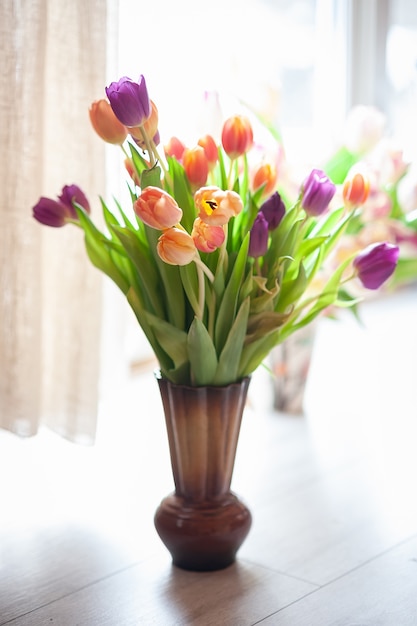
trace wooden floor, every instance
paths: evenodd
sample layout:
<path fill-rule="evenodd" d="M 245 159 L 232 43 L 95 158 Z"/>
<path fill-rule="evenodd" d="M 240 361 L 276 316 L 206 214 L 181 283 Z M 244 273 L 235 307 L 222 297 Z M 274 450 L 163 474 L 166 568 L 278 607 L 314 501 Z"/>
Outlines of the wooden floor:
<path fill-rule="evenodd" d="M 153 527 L 153 514 L 161 498 L 173 489 L 159 397 L 151 371 L 140 374 L 115 398 L 108 397 L 102 408 L 97 446 L 90 448 L 75 446 L 46 431 L 36 438 L 22 441 L 5 432 L 0 434 L 0 614 L 0 626 L 35 626 L 213 625 L 360 626 L 416 626 L 417 613 L 417 289 L 369 305 L 364 309 L 365 332 L 349 316 L 336 323 L 325 320 L 319 326 L 303 417 L 273 413 L 269 377 L 262 369 L 254 376 L 241 433 L 233 487 L 252 509 L 254 525 L 239 553 L 237 563 L 222 571 L 211 573 L 191 573 L 174 568 Z"/>

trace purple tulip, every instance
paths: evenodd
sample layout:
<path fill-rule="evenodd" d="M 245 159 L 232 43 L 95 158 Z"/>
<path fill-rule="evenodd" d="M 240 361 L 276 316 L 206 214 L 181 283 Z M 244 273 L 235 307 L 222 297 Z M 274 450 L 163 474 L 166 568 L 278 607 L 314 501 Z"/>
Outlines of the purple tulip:
<path fill-rule="evenodd" d="M 270 231 L 274 230 L 278 226 L 285 214 L 286 208 L 284 203 L 279 193 L 276 191 L 261 205 L 260 210 L 268 223 L 268 227 Z"/>
<path fill-rule="evenodd" d="M 72 214 L 67 206 L 61 202 L 56 201 L 45 197 L 41 197 L 38 202 L 33 208 L 33 217 L 39 222 L 45 225 L 53 227 L 63 227 L 69 219 L 72 219 Z"/>
<path fill-rule="evenodd" d="M 322 214 L 326 210 L 336 191 L 336 187 L 334 184 L 322 170 L 317 169 L 313 169 L 304 182 L 302 190 L 302 205 L 308 215 L 313 216 L 317 216 Z"/>
<path fill-rule="evenodd" d="M 75 202 L 83 207 L 87 213 L 90 213 L 90 206 L 88 201 L 83 191 L 77 186 L 77 185 L 73 184 L 64 186 L 58 199 L 63 204 L 68 208 L 73 218 L 77 220 L 77 214 L 73 206 L 73 202 Z"/>
<path fill-rule="evenodd" d="M 259 211 L 250 232 L 248 255 L 252 257 L 257 257 L 262 256 L 266 253 L 268 245 L 268 223 L 261 211 Z"/>
<path fill-rule="evenodd" d="M 399 256 L 399 247 L 388 242 L 371 244 L 358 254 L 354 260 L 353 265 L 356 270 L 357 275 L 365 288 L 374 290 L 379 288 L 393 273 L 396 267 Z"/>
<path fill-rule="evenodd" d="M 119 81 L 111 83 L 105 90 L 111 106 L 116 116 L 122 124 L 128 127 L 132 127 L 141 126 L 149 117 L 151 113 L 151 105 L 144 76 L 142 74 L 137 83 L 127 77 L 122 77 Z"/>
<path fill-rule="evenodd" d="M 33 208 L 33 217 L 42 224 L 53 227 L 62 227 L 69 221 L 78 219 L 77 213 L 72 203 L 75 202 L 83 207 L 87 213 L 90 213 L 90 205 L 83 191 L 75 184 L 64 186 L 61 191 L 61 195 L 55 200 L 45 197 L 41 197 L 38 202 Z"/>

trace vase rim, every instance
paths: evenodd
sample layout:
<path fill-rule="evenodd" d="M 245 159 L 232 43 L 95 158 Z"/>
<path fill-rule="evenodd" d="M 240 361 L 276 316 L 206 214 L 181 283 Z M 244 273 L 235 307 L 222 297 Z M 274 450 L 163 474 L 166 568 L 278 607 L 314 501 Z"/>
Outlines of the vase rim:
<path fill-rule="evenodd" d="M 230 387 L 234 385 L 240 385 L 246 381 L 248 385 L 251 378 L 250 374 L 241 378 L 237 380 L 231 382 L 224 385 L 192 385 L 188 383 L 175 383 L 171 381 L 165 376 L 161 372 L 160 368 L 156 368 L 154 371 L 154 375 L 158 382 L 160 381 L 164 381 L 168 384 L 178 387 L 181 387 L 185 389 L 189 389 L 193 390 L 206 388 L 219 389 Z"/>

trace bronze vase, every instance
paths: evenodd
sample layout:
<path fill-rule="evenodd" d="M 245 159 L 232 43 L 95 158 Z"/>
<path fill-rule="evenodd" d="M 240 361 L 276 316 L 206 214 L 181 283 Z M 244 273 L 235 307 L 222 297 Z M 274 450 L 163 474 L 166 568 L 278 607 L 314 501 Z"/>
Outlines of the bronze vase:
<path fill-rule="evenodd" d="M 224 387 L 218 386 L 195 387 L 175 384 L 157 375 L 165 416 L 175 491 L 163 499 L 155 514 L 155 527 L 161 539 L 171 554 L 174 564 L 184 569 L 199 571 L 222 569 L 234 562 L 237 551 L 248 534 L 252 519 L 248 509 L 230 489 L 241 422 L 250 381 L 249 377 Z"/>

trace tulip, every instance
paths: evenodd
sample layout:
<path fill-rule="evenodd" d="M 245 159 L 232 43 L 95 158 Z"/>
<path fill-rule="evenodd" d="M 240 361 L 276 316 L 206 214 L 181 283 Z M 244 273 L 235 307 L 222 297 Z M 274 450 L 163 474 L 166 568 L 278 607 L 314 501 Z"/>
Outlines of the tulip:
<path fill-rule="evenodd" d="M 278 173 L 276 168 L 272 165 L 268 163 L 265 163 L 258 167 L 258 168 L 255 172 L 252 179 L 252 184 L 254 191 L 265 185 L 263 189 L 263 194 L 270 195 L 274 191 L 278 178 Z"/>
<path fill-rule="evenodd" d="M 217 187 L 213 186 L 207 186 L 199 189 L 194 195 L 195 204 L 199 212 L 198 217 L 204 222 L 210 225 L 224 226 L 229 220 L 241 212 L 243 208 L 243 204 L 239 195 L 235 192 L 228 190 L 224 191 Z"/>
<path fill-rule="evenodd" d="M 379 288 L 393 273 L 396 267 L 399 256 L 399 247 L 390 243 L 385 242 L 371 244 L 356 256 L 353 262 L 356 274 L 365 288 L 374 290 Z"/>
<path fill-rule="evenodd" d="M 143 189 L 141 194 L 135 202 L 133 207 L 135 212 L 144 223 L 153 228 L 160 230 L 171 228 L 180 222 L 183 213 L 174 198 L 166 192 L 158 187 L 148 186 Z"/>
<path fill-rule="evenodd" d="M 193 229 L 191 235 L 197 249 L 203 252 L 212 252 L 218 248 L 223 244 L 225 238 L 225 234 L 222 226 L 213 226 L 207 224 L 197 217 L 194 222 Z"/>
<path fill-rule="evenodd" d="M 106 93 L 115 114 L 121 123 L 128 127 L 134 127 L 141 126 L 149 117 L 151 113 L 151 105 L 144 76 L 142 74 L 137 83 L 125 76 L 116 82 L 112 82 L 106 89 Z"/>
<path fill-rule="evenodd" d="M 108 101 L 103 98 L 92 103 L 89 111 L 90 121 L 95 131 L 106 143 L 122 145 L 127 138 L 128 130 L 118 119 L 114 113 Z"/>
<path fill-rule="evenodd" d="M 158 131 L 158 127 L 159 119 L 158 110 L 156 106 L 151 99 L 151 113 L 147 120 L 139 127 L 130 128 L 130 133 L 136 142 L 142 149 L 146 149 L 146 144 L 143 137 L 142 130 L 146 133 L 149 138 L 153 140 Z"/>
<path fill-rule="evenodd" d="M 198 144 L 200 146 L 203 148 L 208 162 L 209 171 L 212 171 L 216 164 L 218 160 L 218 148 L 212 136 L 207 134 L 199 139 Z"/>
<path fill-rule="evenodd" d="M 364 204 L 368 197 L 370 189 L 370 179 L 356 169 L 352 169 L 348 174 L 343 185 L 343 198 L 346 206 L 355 207 Z"/>
<path fill-rule="evenodd" d="M 46 197 L 41 197 L 38 202 L 33 208 L 33 217 L 39 222 L 45 225 L 53 227 L 63 227 L 69 220 L 73 219 L 73 215 L 69 210 L 67 206 L 62 203 Z"/>
<path fill-rule="evenodd" d="M 266 253 L 268 246 L 268 223 L 261 210 L 256 217 L 250 232 L 248 255 L 252 257 L 257 257 L 262 256 Z"/>
<path fill-rule="evenodd" d="M 273 230 L 278 226 L 285 214 L 286 208 L 284 203 L 279 193 L 275 192 L 261 205 L 260 210 L 262 213 L 268 224 L 268 227 L 271 232 Z"/>
<path fill-rule="evenodd" d="M 253 141 L 253 131 L 249 119 L 241 115 L 237 115 L 226 120 L 223 126 L 221 139 L 223 147 L 226 153 L 232 160 L 244 154 L 252 147 Z"/>
<path fill-rule="evenodd" d="M 162 233 L 158 240 L 157 247 L 157 251 L 161 259 L 168 264 L 173 265 L 187 265 L 195 258 L 197 253 L 194 241 L 190 234 L 183 230 L 178 228 L 169 228 Z"/>
<path fill-rule="evenodd" d="M 313 216 L 317 216 L 322 214 L 326 210 L 336 191 L 336 187 L 332 181 L 327 176 L 324 172 L 318 169 L 313 169 L 303 184 L 302 193 L 302 205 L 308 215 Z"/>
<path fill-rule="evenodd" d="M 82 206 L 87 213 L 90 213 L 90 206 L 88 201 L 83 191 L 76 185 L 73 184 L 68 186 L 64 186 L 61 191 L 61 195 L 58 197 L 59 201 L 67 207 L 71 214 L 74 219 L 77 219 L 77 214 L 74 208 L 73 203 L 77 203 L 78 205 Z"/>
<path fill-rule="evenodd" d="M 164 151 L 166 156 L 174 157 L 179 161 L 183 160 L 182 159 L 185 148 L 185 145 L 176 137 L 172 137 L 169 141 L 164 147 Z"/>
<path fill-rule="evenodd" d="M 185 149 L 182 160 L 184 169 L 191 186 L 195 188 L 200 187 L 206 183 L 209 170 L 209 164 L 204 150 L 201 146 L 197 146 L 192 149 Z"/>

